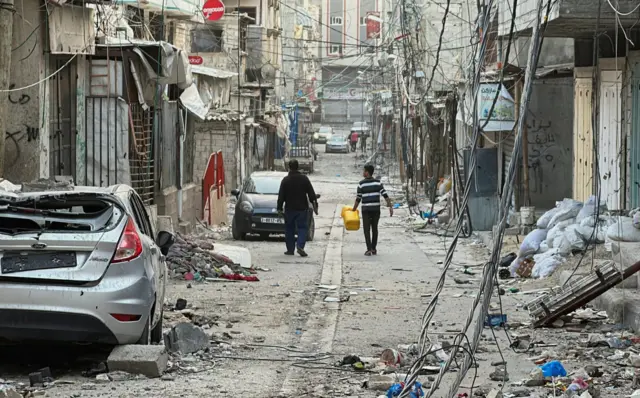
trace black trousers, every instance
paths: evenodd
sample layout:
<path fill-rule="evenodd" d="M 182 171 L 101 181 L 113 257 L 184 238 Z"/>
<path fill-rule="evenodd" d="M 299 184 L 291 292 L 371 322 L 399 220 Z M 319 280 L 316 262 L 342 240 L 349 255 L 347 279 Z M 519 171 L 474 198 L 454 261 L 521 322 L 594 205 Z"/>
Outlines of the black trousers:
<path fill-rule="evenodd" d="M 377 250 L 378 232 L 378 224 L 380 219 L 381 213 L 380 211 L 363 211 L 362 214 L 364 234 L 367 247 L 367 251 Z"/>

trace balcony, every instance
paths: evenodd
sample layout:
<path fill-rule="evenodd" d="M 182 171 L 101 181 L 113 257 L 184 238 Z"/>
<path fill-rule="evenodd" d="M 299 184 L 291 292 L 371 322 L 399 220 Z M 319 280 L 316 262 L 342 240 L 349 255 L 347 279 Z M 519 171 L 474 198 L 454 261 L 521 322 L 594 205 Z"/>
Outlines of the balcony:
<path fill-rule="evenodd" d="M 202 11 L 203 0 L 124 0 L 118 5 L 125 5 L 147 10 L 152 12 L 163 13 L 163 9 L 166 16 L 179 19 L 198 21 L 202 20 Z"/>
<path fill-rule="evenodd" d="M 600 13 L 599 23 L 601 31 L 608 30 L 613 30 L 616 25 L 616 15 L 607 1 L 603 0 L 600 7 L 598 1 L 572 0 L 552 0 L 552 5 L 549 17 L 549 22 L 545 33 L 546 37 L 585 38 L 591 38 L 598 23 L 598 17 Z M 538 0 L 520 0 L 516 12 L 515 32 L 521 34 L 530 34 L 536 19 L 536 11 Z M 512 6 L 513 0 L 500 0 L 499 7 L 499 36 L 507 36 L 510 30 Z M 636 8 L 639 0 L 618 0 L 618 10 L 624 14 Z M 627 29 L 637 24 L 638 12 L 627 16 L 619 15 L 620 23 Z M 544 0 L 543 16 L 546 10 L 546 0 Z M 613 5 L 617 3 L 612 0 Z"/>

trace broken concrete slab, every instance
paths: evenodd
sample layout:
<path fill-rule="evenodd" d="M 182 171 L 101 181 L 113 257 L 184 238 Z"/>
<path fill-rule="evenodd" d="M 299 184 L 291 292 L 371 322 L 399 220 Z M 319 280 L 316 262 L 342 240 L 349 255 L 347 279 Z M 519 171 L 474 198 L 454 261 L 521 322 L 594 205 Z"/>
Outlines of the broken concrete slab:
<path fill-rule="evenodd" d="M 388 375 L 372 375 L 367 382 L 367 388 L 371 390 L 378 391 L 387 391 L 392 385 L 396 383 L 395 377 Z"/>
<path fill-rule="evenodd" d="M 5 385 L 0 385 L 0 398 L 23 398 L 21 394 L 16 391 L 13 387 Z"/>
<path fill-rule="evenodd" d="M 173 353 L 190 354 L 204 349 L 209 346 L 209 337 L 203 329 L 190 323 L 184 322 L 173 327 L 164 337 L 165 346 L 169 352 Z"/>
<path fill-rule="evenodd" d="M 124 345 L 115 347 L 109 356 L 107 362 L 108 367 L 111 372 L 120 371 L 135 374 L 140 374 L 152 378 L 160 377 L 166 369 L 168 361 L 168 354 L 165 347 L 157 345 Z"/>

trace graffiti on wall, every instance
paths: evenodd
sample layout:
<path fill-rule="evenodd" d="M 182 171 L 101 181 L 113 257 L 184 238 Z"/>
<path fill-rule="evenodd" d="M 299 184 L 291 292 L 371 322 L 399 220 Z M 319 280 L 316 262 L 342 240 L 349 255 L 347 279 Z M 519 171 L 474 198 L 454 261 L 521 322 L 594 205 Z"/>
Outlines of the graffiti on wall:
<path fill-rule="evenodd" d="M 30 126 L 27 124 L 23 124 L 23 128 L 16 129 L 13 131 L 6 131 L 6 140 L 7 144 L 5 151 L 8 155 L 8 159 L 9 163 L 14 163 L 19 160 L 21 153 L 21 142 L 31 142 L 35 141 L 39 138 L 40 132 L 40 128 Z M 21 106 L 28 104 L 32 98 L 29 95 L 24 93 L 18 96 L 16 93 L 8 93 L 8 100 L 11 104 Z M 9 90 L 15 89 L 16 85 L 10 83 Z"/>
<path fill-rule="evenodd" d="M 26 94 L 22 94 L 18 99 L 12 98 L 11 94 L 8 95 L 8 100 L 13 104 L 25 105 L 26 104 L 31 100 L 30 96 Z M 12 83 L 9 87 L 9 91 L 10 90 L 14 89 L 16 85 Z"/>
<path fill-rule="evenodd" d="M 562 164 L 566 154 L 560 141 L 557 136 L 560 132 L 558 128 L 553 129 L 551 120 L 543 123 L 538 120 L 534 119 L 528 126 L 528 142 L 529 150 L 528 163 L 530 171 L 530 186 L 531 192 L 536 192 L 541 193 L 544 191 L 542 182 L 544 179 L 544 172 L 550 173 L 555 170 L 558 163 Z"/>

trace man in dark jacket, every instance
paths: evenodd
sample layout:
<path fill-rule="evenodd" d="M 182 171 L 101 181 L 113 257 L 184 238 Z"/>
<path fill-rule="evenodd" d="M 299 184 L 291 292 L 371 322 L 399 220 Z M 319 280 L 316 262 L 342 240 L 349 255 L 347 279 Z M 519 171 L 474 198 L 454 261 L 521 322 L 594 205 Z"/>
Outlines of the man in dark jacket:
<path fill-rule="evenodd" d="M 284 211 L 285 225 L 286 255 L 294 255 L 294 248 L 302 258 L 308 256 L 304 249 L 307 237 L 308 228 L 309 206 L 310 201 L 313 206 L 313 210 L 317 216 L 318 210 L 317 197 L 313 187 L 308 177 L 299 172 L 299 162 L 295 159 L 289 160 L 289 174 L 282 180 L 279 191 L 277 206 L 277 210 L 280 214 Z M 295 238 L 296 227 L 297 229 L 297 245 Z"/>

